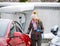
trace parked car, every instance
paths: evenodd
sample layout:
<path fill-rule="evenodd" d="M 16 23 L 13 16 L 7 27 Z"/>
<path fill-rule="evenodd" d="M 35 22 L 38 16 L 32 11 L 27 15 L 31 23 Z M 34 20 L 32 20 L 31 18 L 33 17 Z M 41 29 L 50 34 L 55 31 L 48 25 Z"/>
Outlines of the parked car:
<path fill-rule="evenodd" d="M 59 27 L 60 26 L 56 25 L 51 29 L 51 32 L 56 36 L 54 37 L 53 38 L 49 43 L 49 46 L 60 46 L 60 34 Z"/>
<path fill-rule="evenodd" d="M 21 27 L 19 23 L 15 21 L 7 19 L 0 19 L 0 46 L 30 46 L 31 45 L 31 41 L 28 35 L 24 34 L 21 29 Z"/>

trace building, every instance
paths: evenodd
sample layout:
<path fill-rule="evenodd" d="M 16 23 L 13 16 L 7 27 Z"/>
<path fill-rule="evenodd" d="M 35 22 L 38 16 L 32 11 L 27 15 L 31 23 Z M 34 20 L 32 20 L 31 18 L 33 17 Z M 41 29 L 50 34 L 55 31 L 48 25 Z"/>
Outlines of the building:
<path fill-rule="evenodd" d="M 0 0 L 0 2 L 19 2 L 19 0 Z"/>
<path fill-rule="evenodd" d="M 55 2 L 59 0 L 57 0 L 28 0 L 28 2 Z M 19 0 L 0 0 L 0 2 L 19 2 Z"/>
<path fill-rule="evenodd" d="M 55 2 L 59 0 L 57 0 L 28 0 L 31 2 Z"/>
<path fill-rule="evenodd" d="M 55 2 L 59 0 L 57 0 L 40 0 L 43 2 Z"/>

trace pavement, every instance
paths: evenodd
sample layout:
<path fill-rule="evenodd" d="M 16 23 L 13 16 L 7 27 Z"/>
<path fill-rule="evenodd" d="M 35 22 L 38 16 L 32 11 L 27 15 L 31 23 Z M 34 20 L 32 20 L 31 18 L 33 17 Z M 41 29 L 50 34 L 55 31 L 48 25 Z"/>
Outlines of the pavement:
<path fill-rule="evenodd" d="M 42 43 L 42 45 L 40 46 L 48 46 L 48 43 Z"/>

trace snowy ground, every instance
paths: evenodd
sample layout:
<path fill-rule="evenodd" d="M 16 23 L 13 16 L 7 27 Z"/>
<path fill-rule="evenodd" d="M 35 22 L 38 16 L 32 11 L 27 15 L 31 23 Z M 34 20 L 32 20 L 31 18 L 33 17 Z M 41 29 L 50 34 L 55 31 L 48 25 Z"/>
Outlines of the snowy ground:
<path fill-rule="evenodd" d="M 48 46 L 48 43 L 42 43 L 42 45 L 40 46 Z"/>

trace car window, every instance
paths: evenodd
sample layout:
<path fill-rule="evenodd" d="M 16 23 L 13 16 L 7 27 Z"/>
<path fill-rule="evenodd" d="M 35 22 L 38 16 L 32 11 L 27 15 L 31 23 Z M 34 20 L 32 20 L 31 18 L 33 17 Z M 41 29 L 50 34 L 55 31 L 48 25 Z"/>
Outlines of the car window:
<path fill-rule="evenodd" d="M 0 20 L 0 37 L 5 36 L 7 30 L 10 20 L 5 19 L 7 20 L 1 19 Z"/>
<path fill-rule="evenodd" d="M 21 29 L 16 25 L 16 30 L 17 32 L 21 32 L 22 33 Z"/>
<path fill-rule="evenodd" d="M 18 24 L 14 22 L 13 22 L 10 29 L 10 37 L 13 37 L 14 32 L 21 32 L 22 33 L 21 29 L 19 25 L 20 24 Z"/>
<path fill-rule="evenodd" d="M 16 31 L 18 31 L 22 33 L 23 30 L 22 29 L 21 25 L 16 21 L 14 21 L 14 22 L 16 26 Z"/>
<path fill-rule="evenodd" d="M 11 24 L 10 31 L 10 37 L 13 37 L 14 32 L 16 32 L 16 30 L 14 22 Z"/>

